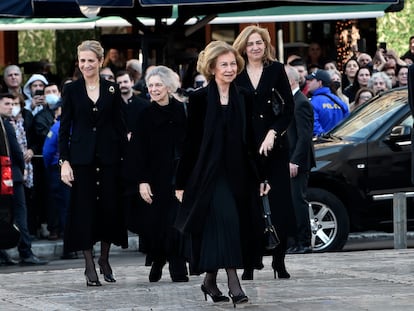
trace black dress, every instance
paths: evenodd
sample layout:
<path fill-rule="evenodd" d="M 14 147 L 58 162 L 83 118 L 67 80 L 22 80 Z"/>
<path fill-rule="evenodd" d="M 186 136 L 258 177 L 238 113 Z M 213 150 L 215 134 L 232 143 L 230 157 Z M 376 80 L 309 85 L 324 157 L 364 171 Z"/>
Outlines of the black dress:
<path fill-rule="evenodd" d="M 63 101 L 63 107 L 59 132 L 59 150 L 61 159 L 69 161 L 73 170 L 75 180 L 72 184 L 70 203 L 64 235 L 64 243 L 65 251 L 90 250 L 96 242 L 101 241 L 114 244 L 126 248 L 128 243 L 121 198 L 122 191 L 121 175 L 121 161 L 126 142 L 126 128 L 122 117 L 121 108 L 122 99 L 117 84 L 101 79 L 100 84 L 100 95 L 95 104 L 88 96 L 84 80 L 81 79 L 67 85 Z"/>
<path fill-rule="evenodd" d="M 227 169 L 225 161 L 227 148 L 233 147 L 226 143 L 228 132 L 226 127 L 228 106 L 221 106 L 222 112 L 218 127 L 222 127 L 223 139 L 223 144 L 219 147 L 223 156 L 219 165 L 218 174 L 210 203 L 210 206 L 203 232 L 202 239 L 199 268 L 200 271 L 215 271 L 221 268 L 238 268 L 242 267 L 242 252 L 240 238 L 240 229 L 237 204 L 229 183 L 228 174 L 238 174 Z"/>
<path fill-rule="evenodd" d="M 250 113 L 251 99 L 247 91 L 237 88 L 234 84 L 230 84 L 229 103 L 227 107 L 221 106 L 217 86 L 213 79 L 207 87 L 193 92 L 190 96 L 188 106 L 188 125 L 186 141 L 177 174 L 177 189 L 184 189 L 184 193 L 182 205 L 178 211 L 176 223 L 177 228 L 188 236 L 189 246 L 186 254 L 191 265 L 191 274 L 197 274 L 216 271 L 221 268 L 240 268 L 251 249 L 246 243 L 247 238 L 259 223 L 252 221 L 254 212 L 260 212 L 257 206 L 252 206 L 251 201 L 254 195 L 258 196 L 259 188 L 259 181 L 265 179 L 258 168 L 258 162 L 253 151 L 254 143 Z"/>
<path fill-rule="evenodd" d="M 181 242 L 179 233 L 173 226 L 179 205 L 175 195 L 175 187 L 174 183 L 177 163 L 180 155 L 185 134 L 185 126 L 186 120 L 184 104 L 171 97 L 169 104 L 164 106 L 152 102 L 143 112 L 135 135 L 131 141 L 133 148 L 135 167 L 131 172 L 135 175 L 136 184 L 147 183 L 151 186 L 153 204 L 147 204 L 138 194 L 135 208 L 137 208 L 137 219 L 133 220 L 140 238 L 140 251 L 148 255 L 146 264 L 150 264 L 154 260 L 170 260 L 171 256 L 179 256 Z"/>

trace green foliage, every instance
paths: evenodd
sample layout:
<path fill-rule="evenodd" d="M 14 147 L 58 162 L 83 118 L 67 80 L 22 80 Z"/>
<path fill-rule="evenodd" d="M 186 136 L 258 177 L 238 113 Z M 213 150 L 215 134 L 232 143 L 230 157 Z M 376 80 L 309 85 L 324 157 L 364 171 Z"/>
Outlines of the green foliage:
<path fill-rule="evenodd" d="M 94 30 L 33 30 L 31 31 L 18 31 L 18 54 L 19 63 L 30 62 L 34 62 L 42 60 L 47 60 L 54 64 L 52 68 L 52 72 L 57 74 L 64 79 L 68 76 L 72 76 L 76 57 L 76 47 L 83 40 L 99 38 L 99 32 Z"/>
<path fill-rule="evenodd" d="M 401 56 L 403 54 L 409 49 L 409 37 L 414 35 L 414 22 L 412 21 L 412 17 L 414 13 L 414 0 L 405 0 L 404 8 L 402 11 L 394 13 L 386 13 L 384 17 L 378 18 L 377 23 L 377 30 L 378 42 L 387 42 L 387 48 L 392 49 L 396 51 L 397 55 Z"/>
<path fill-rule="evenodd" d="M 55 41 L 54 30 L 34 30 L 30 31 L 19 31 L 18 38 L 19 62 L 39 61 L 42 59 L 54 60 L 55 56 Z"/>

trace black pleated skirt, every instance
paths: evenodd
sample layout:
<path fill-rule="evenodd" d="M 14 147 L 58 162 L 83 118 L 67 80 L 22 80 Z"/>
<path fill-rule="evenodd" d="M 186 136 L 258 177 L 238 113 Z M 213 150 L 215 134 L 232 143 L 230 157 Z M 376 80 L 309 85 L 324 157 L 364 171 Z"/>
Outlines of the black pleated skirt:
<path fill-rule="evenodd" d="M 200 272 L 212 272 L 224 268 L 242 268 L 243 264 L 240 236 L 240 230 L 239 215 L 237 209 L 236 202 L 224 173 L 222 173 L 218 178 L 215 184 L 215 188 L 212 197 L 209 212 L 205 224 L 202 236 L 200 259 L 198 268 Z"/>

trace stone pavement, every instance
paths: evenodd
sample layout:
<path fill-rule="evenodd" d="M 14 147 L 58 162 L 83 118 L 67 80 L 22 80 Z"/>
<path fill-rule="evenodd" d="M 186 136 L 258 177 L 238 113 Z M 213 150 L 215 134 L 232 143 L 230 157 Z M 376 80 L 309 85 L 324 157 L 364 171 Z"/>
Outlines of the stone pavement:
<path fill-rule="evenodd" d="M 236 309 L 249 310 L 272 310 L 289 311 L 304 310 L 355 311 L 364 310 L 387 311 L 414 311 L 414 249 L 398 250 L 384 250 L 296 255 L 288 255 L 286 259 L 287 268 L 293 277 L 288 280 L 273 279 L 273 273 L 270 267 L 271 257 L 264 257 L 265 269 L 256 272 L 254 281 L 242 281 L 242 285 L 250 301 L 243 305 L 238 305 Z M 103 282 L 103 286 L 98 288 L 86 287 L 83 275 L 82 260 L 78 260 L 77 268 L 39 269 L 28 271 L 5 273 L 0 269 L 0 310 L 12 311 L 29 310 L 66 310 L 70 311 L 91 310 L 234 310 L 231 303 L 214 304 L 210 299 L 206 302 L 200 290 L 202 276 L 191 276 L 189 283 L 172 283 L 168 275 L 168 268 L 164 268 L 164 276 L 159 283 L 148 283 L 149 267 L 145 267 L 142 255 L 131 255 L 129 250 L 116 250 L 111 260 L 117 283 L 112 284 Z M 225 272 L 220 271 L 218 278 L 219 286 L 223 292 L 227 292 Z M 121 260 L 126 256 L 134 257 L 129 261 Z M 139 263 L 134 256 L 140 256 Z M 49 265 L 53 267 L 57 260 Z"/>

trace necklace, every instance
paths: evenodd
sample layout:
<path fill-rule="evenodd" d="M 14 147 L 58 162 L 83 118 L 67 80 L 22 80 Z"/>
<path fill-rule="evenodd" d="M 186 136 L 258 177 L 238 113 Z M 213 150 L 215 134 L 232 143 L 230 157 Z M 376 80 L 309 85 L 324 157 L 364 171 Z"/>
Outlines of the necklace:
<path fill-rule="evenodd" d="M 99 84 L 99 81 L 94 82 L 97 84 L 91 85 L 88 84 L 86 85 L 89 91 L 90 90 L 92 91 L 96 89 Z"/>
<path fill-rule="evenodd" d="M 87 88 L 92 91 L 96 89 L 97 85 L 87 85 Z"/>

